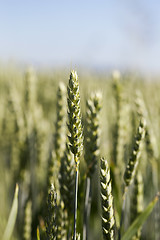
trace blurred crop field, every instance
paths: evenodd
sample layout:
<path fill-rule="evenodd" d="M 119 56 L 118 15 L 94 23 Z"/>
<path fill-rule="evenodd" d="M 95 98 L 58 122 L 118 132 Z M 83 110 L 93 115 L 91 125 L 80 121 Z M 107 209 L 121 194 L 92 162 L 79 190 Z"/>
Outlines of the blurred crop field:
<path fill-rule="evenodd" d="M 48 180 L 50 176 L 57 189 L 57 199 L 61 198 L 58 189 L 63 187 L 63 182 L 58 180 L 63 178 L 63 170 L 60 174 L 61 162 L 66 152 L 65 147 L 68 132 L 67 127 L 67 88 L 70 71 L 39 71 L 30 68 L 25 71 L 17 68 L 0 68 L 0 236 L 3 236 L 9 216 L 13 200 L 16 183 L 19 187 L 18 202 L 18 213 L 10 240 L 19 239 L 38 239 L 37 228 L 40 233 L 40 240 L 46 239 L 46 219 L 49 213 L 46 206 L 48 193 Z M 78 71 L 83 131 L 85 137 L 87 107 L 86 102 L 92 94 L 101 93 L 101 109 L 99 115 L 99 141 L 96 168 L 91 178 L 92 185 L 92 198 L 89 222 L 89 239 L 102 239 L 101 210 L 99 175 L 101 157 L 106 158 L 110 167 L 115 221 L 114 231 L 116 240 L 120 224 L 124 183 L 123 176 L 133 148 L 134 139 L 142 114 L 146 121 L 147 127 L 141 149 L 138 168 L 141 172 L 143 187 L 143 210 L 153 200 L 159 190 L 160 182 L 160 81 L 153 79 L 149 81 L 143 76 L 139 76 L 130 73 L 126 74 L 115 71 L 111 74 Z M 84 143 L 84 150 L 81 156 L 80 161 L 77 220 L 77 232 L 81 234 L 80 240 L 83 234 L 83 217 L 85 201 L 85 180 L 87 169 L 87 165 L 84 158 L 86 145 Z M 150 215 L 143 225 L 140 239 L 147 240 L 160 239 L 160 207 L 158 202 Z M 132 183 L 127 194 L 123 219 L 123 235 L 130 225 L 133 206 L 132 195 L 134 187 Z M 64 118 L 61 143 L 56 143 L 58 124 L 58 107 L 62 100 L 63 114 Z M 73 222 L 67 215 L 66 220 L 60 218 L 58 228 L 60 232 L 67 230 L 60 223 L 69 221 L 71 226 Z M 60 100 L 58 89 L 62 81 L 64 90 Z M 64 236 L 49 239 L 72 239 Z M 62 211 L 63 215 L 67 208 L 63 204 Z M 52 169 L 49 161 L 53 162 Z"/>

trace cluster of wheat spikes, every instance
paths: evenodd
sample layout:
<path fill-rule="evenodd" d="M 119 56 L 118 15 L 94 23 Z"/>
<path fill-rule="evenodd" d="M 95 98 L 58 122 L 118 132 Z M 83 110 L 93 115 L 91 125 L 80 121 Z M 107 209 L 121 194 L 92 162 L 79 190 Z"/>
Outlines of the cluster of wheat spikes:
<path fill-rule="evenodd" d="M 132 86 L 132 82 L 124 81 L 122 76 L 117 71 L 113 75 L 105 97 L 105 82 L 98 81 L 101 90 L 91 92 L 90 96 L 85 99 L 86 104 L 84 112 L 80 95 L 79 79 L 76 71 L 71 71 L 67 87 L 61 81 L 58 86 L 57 94 L 53 102 L 48 96 L 52 85 L 50 81 L 45 100 L 40 89 L 46 81 L 40 76 L 36 76 L 32 68 L 25 75 L 21 90 L 18 91 L 18 82 L 15 81 L 15 85 L 7 82 L 8 86 L 0 83 L 8 92 L 4 98 L 0 97 L 5 106 L 1 108 L 2 117 L 0 117 L 1 142 L 2 148 L 0 155 L 3 160 L 0 166 L 2 170 L 0 173 L 5 180 L 5 186 L 0 191 L 1 197 L 3 193 L 5 201 L 12 194 L 13 186 L 17 183 L 8 222 L 4 216 L 9 213 L 2 212 L 2 222 L 0 219 L 0 231 L 3 240 L 15 239 L 32 240 L 81 240 L 99 239 L 114 240 L 125 240 L 152 239 L 145 236 L 150 236 L 156 240 L 160 238 L 159 231 L 160 217 L 158 213 L 159 209 L 157 202 L 159 198 L 158 189 L 160 180 L 158 175 L 159 161 L 159 148 L 148 111 L 140 91 L 130 98 L 124 90 Z M 156 210 L 152 216 L 154 231 L 146 234 L 148 225 L 143 228 L 143 224 L 151 213 L 156 204 Z M 53 115 L 49 116 L 48 111 L 50 105 L 56 109 Z M 101 141 L 107 127 L 107 140 Z M 156 195 L 154 199 L 146 206 L 147 200 Z M 51 118 L 52 125 L 48 122 L 47 118 Z M 108 103 L 108 99 L 112 99 L 112 104 Z M 86 85 L 81 88 L 85 91 Z M 108 118 L 104 117 L 107 111 Z M 149 176 L 147 180 L 145 174 Z"/>

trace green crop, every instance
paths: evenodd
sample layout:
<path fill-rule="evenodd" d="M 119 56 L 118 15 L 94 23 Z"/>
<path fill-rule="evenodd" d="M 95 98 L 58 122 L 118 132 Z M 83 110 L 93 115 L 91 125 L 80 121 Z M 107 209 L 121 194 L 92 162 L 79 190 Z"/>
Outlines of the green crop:
<path fill-rule="evenodd" d="M 83 75 L 81 71 L 78 78 L 77 72 L 73 70 L 70 73 L 68 83 L 65 72 L 36 72 L 30 68 L 25 74 L 17 70 L 8 70 L 0 71 L 0 102 L 0 158 L 0 194 L 1 198 L 0 211 L 0 234 L 3 240 L 49 240 L 53 239 L 70 240 L 100 240 L 105 239 L 109 240 L 160 239 L 159 191 L 160 181 L 160 136 L 159 132 L 160 118 L 159 112 L 160 92 L 160 82 L 150 82 L 144 81 L 132 74 L 121 74 L 116 72 L 111 76 L 107 76 L 102 73 L 97 74 Z"/>

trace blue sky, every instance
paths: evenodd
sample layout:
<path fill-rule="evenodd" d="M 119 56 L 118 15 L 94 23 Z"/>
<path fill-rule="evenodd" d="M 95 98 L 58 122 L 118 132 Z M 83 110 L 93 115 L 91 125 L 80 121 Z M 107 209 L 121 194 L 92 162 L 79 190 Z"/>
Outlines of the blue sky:
<path fill-rule="evenodd" d="M 93 68 L 120 68 L 137 69 L 145 71 L 160 72 L 160 0 L 150 0 L 103 0 L 99 1 L 89 0 L 55 0 L 13 0 L 0 0 L 0 60 L 5 61 L 14 60 L 20 62 L 36 65 L 63 66 L 81 66 Z"/>

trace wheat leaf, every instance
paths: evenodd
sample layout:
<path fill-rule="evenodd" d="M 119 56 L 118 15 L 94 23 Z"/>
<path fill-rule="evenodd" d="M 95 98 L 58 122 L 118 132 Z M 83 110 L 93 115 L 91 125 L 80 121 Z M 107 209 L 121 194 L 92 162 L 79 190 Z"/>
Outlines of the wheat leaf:
<path fill-rule="evenodd" d="M 19 188 L 17 183 L 16 186 L 16 187 L 13 201 L 12 206 L 8 220 L 5 230 L 3 237 L 3 240 L 9 240 L 11 237 L 15 224 L 17 216 L 18 208 L 18 190 Z"/>
<path fill-rule="evenodd" d="M 37 227 L 37 240 L 40 240 L 40 236 L 39 227 Z"/>
<path fill-rule="evenodd" d="M 148 205 L 145 209 L 135 220 L 128 229 L 125 233 L 122 238 L 122 240 L 129 240 L 135 235 L 138 230 L 143 224 L 151 213 L 153 209 L 159 198 L 158 195 L 148 204 Z"/>

